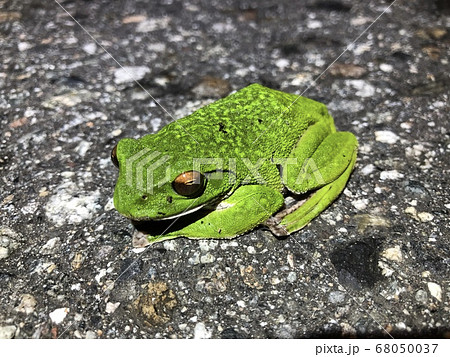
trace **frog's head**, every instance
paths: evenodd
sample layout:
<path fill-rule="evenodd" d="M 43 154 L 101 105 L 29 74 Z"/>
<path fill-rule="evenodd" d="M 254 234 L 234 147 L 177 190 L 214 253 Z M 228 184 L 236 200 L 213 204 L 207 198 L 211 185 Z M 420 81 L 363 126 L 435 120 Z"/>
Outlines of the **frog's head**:
<path fill-rule="evenodd" d="M 185 146 L 181 149 L 173 142 L 168 144 L 154 133 L 138 140 L 132 139 L 122 139 L 113 149 L 111 155 L 112 162 L 119 168 L 119 175 L 114 194 L 114 204 L 119 213 L 135 221 L 154 221 L 167 220 L 189 215 L 199 210 L 209 208 L 219 203 L 235 186 L 234 173 L 223 167 L 221 160 L 196 158 L 194 150 Z"/>

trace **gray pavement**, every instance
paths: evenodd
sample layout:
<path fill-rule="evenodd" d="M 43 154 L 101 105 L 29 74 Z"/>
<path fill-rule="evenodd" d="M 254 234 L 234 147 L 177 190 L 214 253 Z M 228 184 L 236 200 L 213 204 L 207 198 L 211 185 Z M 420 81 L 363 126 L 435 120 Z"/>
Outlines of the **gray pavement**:
<path fill-rule="evenodd" d="M 0 74 L 0 338 L 260 338 L 355 337 L 450 337 L 449 289 L 450 275 L 450 200 L 449 41 L 450 11 L 445 1 L 398 1 L 374 23 L 390 3 L 386 1 L 99 1 L 60 1 L 66 12 L 54 1 L 0 1 L 0 44 L 2 63 Z M 357 164 L 345 191 L 335 203 L 303 230 L 281 240 L 262 227 L 233 240 L 191 240 L 182 238 L 153 245 L 145 250 L 132 248 L 133 225 L 115 211 L 111 202 L 117 171 L 110 161 L 110 151 L 121 137 L 138 137 L 157 131 L 166 124 L 251 83 L 258 83 L 288 92 L 304 95 L 327 104 L 339 129 L 354 132 L 361 144 Z M 171 115 L 162 110 L 142 88 L 127 77 L 120 65 L 133 72 L 141 84 Z"/>

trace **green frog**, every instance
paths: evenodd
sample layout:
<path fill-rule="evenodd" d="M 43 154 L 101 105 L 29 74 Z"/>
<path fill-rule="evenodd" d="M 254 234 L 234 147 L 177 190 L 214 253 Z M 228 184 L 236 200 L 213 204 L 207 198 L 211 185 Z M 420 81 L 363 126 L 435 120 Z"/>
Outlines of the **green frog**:
<path fill-rule="evenodd" d="M 336 131 L 334 122 L 325 105 L 313 100 L 253 84 L 165 126 L 159 132 L 137 139 L 125 138 L 120 140 L 111 153 L 112 161 L 120 170 L 114 194 L 114 205 L 119 213 L 132 220 L 146 244 L 179 237 L 198 239 L 213 238 L 233 238 L 249 231 L 260 225 L 265 225 L 277 236 L 288 235 L 301 229 L 330 205 L 343 190 L 355 165 L 358 143 L 353 133 Z"/>

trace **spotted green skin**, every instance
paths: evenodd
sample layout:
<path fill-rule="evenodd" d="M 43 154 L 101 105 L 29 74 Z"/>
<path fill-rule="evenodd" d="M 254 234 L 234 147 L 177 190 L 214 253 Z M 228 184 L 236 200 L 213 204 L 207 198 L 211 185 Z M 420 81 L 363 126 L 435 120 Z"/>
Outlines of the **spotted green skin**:
<path fill-rule="evenodd" d="M 135 221 L 147 221 L 151 225 L 203 206 L 201 218 L 189 220 L 190 215 L 184 215 L 183 224 L 147 238 L 150 243 L 178 237 L 199 238 L 233 238 L 265 223 L 278 235 L 287 235 L 302 228 L 325 209 L 343 190 L 355 163 L 358 143 L 354 135 L 348 132 L 336 132 L 333 119 L 323 104 L 310 99 L 270 89 L 257 84 L 253 84 L 234 93 L 162 128 L 158 133 L 147 135 L 139 139 L 123 139 L 119 141 L 116 152 L 119 165 L 119 175 L 114 194 L 114 204 L 119 213 Z M 208 178 L 204 192 L 198 197 L 187 197 L 176 194 L 171 183 L 180 174 L 197 168 Z M 284 194 L 289 193 L 305 193 L 311 191 L 315 192 L 304 204 L 293 211 L 288 211 L 275 219 L 268 219 L 284 208 Z M 130 163 L 130 158 L 139 156 L 140 163 L 147 158 L 150 164 L 160 158 L 164 158 L 164 164 L 154 167 L 151 173 Z M 309 173 L 301 175 L 305 162 L 313 162 L 312 166 L 307 166 Z M 129 179 L 140 176 L 144 187 Z M 204 164 L 193 167 L 193 162 L 200 159 Z M 256 164 L 256 173 L 248 168 Z"/>

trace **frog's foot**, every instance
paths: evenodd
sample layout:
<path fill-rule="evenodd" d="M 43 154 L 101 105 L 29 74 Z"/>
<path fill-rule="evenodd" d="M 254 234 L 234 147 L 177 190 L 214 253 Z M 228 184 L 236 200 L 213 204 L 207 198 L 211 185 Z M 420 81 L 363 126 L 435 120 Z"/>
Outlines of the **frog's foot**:
<path fill-rule="evenodd" d="M 296 197 L 296 198 L 289 196 L 285 199 L 285 204 L 283 209 L 265 221 L 263 224 L 268 227 L 273 234 L 277 236 L 285 236 L 289 235 L 289 233 L 284 226 L 280 224 L 283 218 L 289 214 L 293 213 L 307 201 L 307 197 L 305 199 L 303 194 L 300 198 Z"/>
<path fill-rule="evenodd" d="M 147 237 L 149 236 L 141 231 L 135 230 L 132 237 L 132 246 L 135 248 L 143 248 L 151 244 Z"/>
<path fill-rule="evenodd" d="M 178 237 L 178 235 L 174 235 L 170 233 L 169 233 L 165 235 L 159 235 L 153 236 L 141 231 L 135 230 L 132 237 L 132 244 L 133 248 L 144 248 L 155 243 L 166 240 Z"/>

